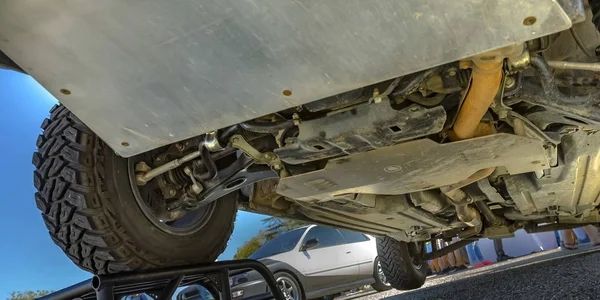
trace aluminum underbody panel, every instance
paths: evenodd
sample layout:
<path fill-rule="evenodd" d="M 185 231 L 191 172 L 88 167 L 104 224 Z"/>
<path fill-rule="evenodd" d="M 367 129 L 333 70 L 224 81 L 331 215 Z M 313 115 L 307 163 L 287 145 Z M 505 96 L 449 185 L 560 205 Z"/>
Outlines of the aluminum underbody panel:
<path fill-rule="evenodd" d="M 416 105 L 412 105 L 401 110 L 393 110 L 388 103 L 381 103 L 358 108 L 354 110 L 336 114 L 323 118 L 303 122 L 297 126 L 300 133 L 298 137 L 291 137 L 286 139 L 286 145 L 274 151 L 282 161 L 291 164 L 299 164 L 315 160 L 368 151 L 386 146 L 390 146 L 408 140 L 426 136 L 440 132 L 443 128 L 446 118 L 446 113 L 443 107 L 439 106 L 427 108 Z"/>
<path fill-rule="evenodd" d="M 176 1 L 152 0 L 55 1 L 25 0 L 0 0 L 0 48 L 79 117 L 120 155 L 127 157 L 164 145 L 266 114 L 303 104 L 329 96 L 494 49 L 568 29 L 579 16 L 567 15 L 556 0 L 465 0 L 461 1 L 385 0 L 378 1 L 346 0 L 321 1 L 297 0 L 198 0 Z M 524 18 L 535 17 L 535 24 L 523 25 Z M 291 90 L 291 95 L 285 96 L 283 90 Z"/>
<path fill-rule="evenodd" d="M 291 198 L 305 201 L 341 198 L 348 193 L 395 195 L 435 188 L 455 183 L 466 178 L 481 169 L 492 167 L 505 166 L 510 174 L 519 174 L 542 169 L 548 166 L 541 140 L 509 134 L 496 134 L 445 144 L 440 144 L 428 139 L 417 140 L 331 160 L 327 164 L 324 169 L 294 176 L 282 178 L 278 186 L 277 193 Z"/>
<path fill-rule="evenodd" d="M 522 214 L 527 215 L 534 213 L 546 212 L 549 207 L 555 206 L 555 209 L 575 215 L 582 214 L 589 214 L 590 210 L 600 204 L 600 133 L 580 131 L 563 137 L 560 146 L 562 154 L 558 166 L 547 170 L 542 178 L 538 179 L 532 174 L 525 174 L 505 178 L 506 189 Z"/>
<path fill-rule="evenodd" d="M 342 226 L 346 228 L 353 228 L 377 234 L 387 234 L 401 231 L 408 232 L 416 226 L 420 227 L 427 230 L 438 231 L 452 228 L 450 223 L 444 219 L 436 217 L 431 214 L 416 207 L 410 203 L 406 196 L 362 195 L 360 196 L 372 198 L 372 207 L 367 206 L 350 202 L 342 204 L 331 201 L 307 204 L 307 203 L 301 204 L 301 212 L 312 219 Z"/>

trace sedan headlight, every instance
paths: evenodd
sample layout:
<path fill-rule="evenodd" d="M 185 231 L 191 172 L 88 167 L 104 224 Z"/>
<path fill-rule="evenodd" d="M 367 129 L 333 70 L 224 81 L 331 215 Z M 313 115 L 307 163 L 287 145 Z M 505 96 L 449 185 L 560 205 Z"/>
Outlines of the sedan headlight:
<path fill-rule="evenodd" d="M 244 292 L 243 290 L 239 290 L 239 291 L 232 292 L 232 298 L 238 298 L 243 296 Z"/>

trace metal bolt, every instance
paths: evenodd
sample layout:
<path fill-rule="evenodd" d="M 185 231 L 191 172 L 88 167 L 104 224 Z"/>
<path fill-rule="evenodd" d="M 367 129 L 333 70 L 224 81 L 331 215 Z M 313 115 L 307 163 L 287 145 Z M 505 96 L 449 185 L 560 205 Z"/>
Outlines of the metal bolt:
<path fill-rule="evenodd" d="M 179 143 L 176 143 L 178 144 L 175 144 L 176 149 L 180 151 L 182 151 L 186 148 L 185 147 L 183 144 Z"/>
<path fill-rule="evenodd" d="M 197 195 L 201 193 L 203 189 L 202 186 L 199 185 L 195 183 L 191 185 L 192 194 L 193 193 Z"/>
<path fill-rule="evenodd" d="M 415 236 L 419 234 L 421 232 L 423 228 L 422 227 L 417 225 L 418 226 L 412 226 L 411 229 L 410 234 L 411 236 Z"/>
<path fill-rule="evenodd" d="M 177 193 L 176 192 L 174 189 L 170 189 L 169 191 L 169 195 L 172 196 L 173 196 Z"/>
<path fill-rule="evenodd" d="M 160 162 L 162 159 L 160 156 L 155 159 L 157 162 Z"/>
<path fill-rule="evenodd" d="M 150 171 L 151 169 L 144 161 L 140 161 L 140 162 L 136 164 L 135 169 L 136 172 L 141 172 L 146 173 Z"/>
<path fill-rule="evenodd" d="M 189 176 L 190 175 L 192 174 L 192 171 L 190 167 L 185 167 L 184 169 L 184 173 Z"/>
<path fill-rule="evenodd" d="M 136 184 L 139 186 L 144 186 L 147 182 L 147 180 L 146 180 L 144 175 L 140 174 L 137 174 L 136 177 Z"/>
<path fill-rule="evenodd" d="M 508 116 L 508 110 L 504 109 L 498 111 L 498 115 L 500 119 L 506 119 Z"/>
<path fill-rule="evenodd" d="M 512 77 L 509 76 L 505 78 L 505 82 L 504 84 L 506 88 L 510 88 L 509 89 L 514 87 L 516 83 L 515 79 Z"/>
<path fill-rule="evenodd" d="M 423 85 L 419 86 L 418 90 L 422 95 L 424 97 L 428 96 L 427 95 L 427 90 L 426 85 L 421 84 Z"/>
<path fill-rule="evenodd" d="M 449 70 L 448 68 L 447 74 L 450 76 L 454 76 L 458 73 L 457 72 L 456 68 L 450 68 Z"/>
<path fill-rule="evenodd" d="M 283 167 L 279 164 L 275 164 L 272 166 L 274 170 L 281 170 L 282 168 Z"/>
<path fill-rule="evenodd" d="M 299 115 L 296 113 L 295 112 L 292 116 L 293 118 L 293 122 L 295 126 L 298 126 L 301 122 Z"/>
<path fill-rule="evenodd" d="M 373 101 L 376 103 L 381 103 L 383 99 L 380 96 L 379 90 L 376 87 L 373 92 Z"/>

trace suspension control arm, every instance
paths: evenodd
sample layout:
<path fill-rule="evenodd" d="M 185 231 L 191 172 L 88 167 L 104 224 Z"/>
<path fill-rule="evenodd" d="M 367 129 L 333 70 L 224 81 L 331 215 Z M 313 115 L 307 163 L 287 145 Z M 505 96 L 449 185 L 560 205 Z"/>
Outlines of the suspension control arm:
<path fill-rule="evenodd" d="M 557 84 L 550 67 L 543 57 L 539 56 L 531 56 L 531 64 L 536 70 L 540 76 L 541 87 L 529 81 L 525 81 L 520 94 L 518 98 L 524 101 L 550 109 L 564 114 L 582 121 L 595 128 L 600 128 L 600 107 L 597 106 L 600 102 L 600 92 L 595 93 L 583 96 L 571 96 L 563 94 L 558 88 Z"/>
<path fill-rule="evenodd" d="M 200 156 L 201 152 L 199 151 L 195 151 L 181 158 L 173 160 L 158 167 L 153 169 L 151 169 L 144 173 L 136 174 L 136 181 L 137 185 L 142 186 L 155 177 L 170 170 L 174 169 L 182 165 L 183 163 L 191 161 Z M 136 170 L 140 168 L 139 166 L 147 165 L 142 162 L 136 165 Z M 145 167 L 141 167 L 142 169 Z"/>
<path fill-rule="evenodd" d="M 442 248 L 438 250 L 435 250 L 429 253 L 425 253 L 423 257 L 424 262 L 425 261 L 430 260 L 444 255 L 456 250 L 473 242 L 473 240 L 469 240 L 467 239 L 465 240 L 461 240 Z"/>
<path fill-rule="evenodd" d="M 170 204 L 167 209 L 172 210 L 184 207 L 187 209 L 195 209 L 206 205 L 230 193 L 260 181 L 272 178 L 278 178 L 278 174 L 274 171 L 265 166 L 254 168 L 249 168 L 254 165 L 254 160 L 242 154 L 233 164 L 219 171 L 214 178 L 203 182 L 203 189 L 201 193 L 192 197 L 186 194 L 176 201 Z"/>

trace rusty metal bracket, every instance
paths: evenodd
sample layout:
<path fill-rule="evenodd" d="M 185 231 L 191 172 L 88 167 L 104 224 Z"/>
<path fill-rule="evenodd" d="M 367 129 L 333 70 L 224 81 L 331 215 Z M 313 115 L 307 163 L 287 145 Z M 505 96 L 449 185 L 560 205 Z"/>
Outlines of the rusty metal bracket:
<path fill-rule="evenodd" d="M 247 155 L 253 159 L 257 164 L 266 164 L 275 170 L 282 170 L 282 164 L 280 160 L 276 154 L 272 152 L 261 152 L 251 146 L 241 135 L 237 134 L 232 136 L 230 140 L 232 147 L 236 148 L 242 151 Z"/>

